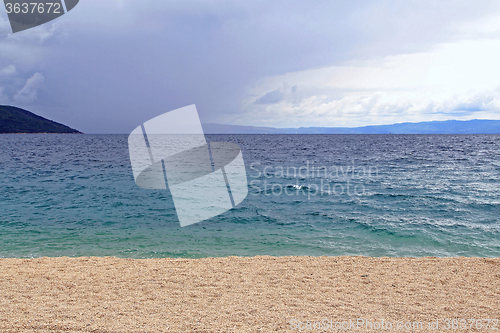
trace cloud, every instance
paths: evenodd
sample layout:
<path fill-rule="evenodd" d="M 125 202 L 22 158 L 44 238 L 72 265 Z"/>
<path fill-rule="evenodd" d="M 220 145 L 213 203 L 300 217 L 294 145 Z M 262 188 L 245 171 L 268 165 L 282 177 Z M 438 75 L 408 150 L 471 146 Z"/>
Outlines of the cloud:
<path fill-rule="evenodd" d="M 4 37 L 3 40 L 6 41 L 22 43 L 27 44 L 36 44 L 40 45 L 45 43 L 47 41 L 52 37 L 61 33 L 60 24 L 65 21 L 63 18 L 48 22 L 46 24 L 40 25 L 25 31 L 18 33 L 13 33 L 7 16 L 0 15 L 0 36 Z"/>
<path fill-rule="evenodd" d="M 0 70 L 0 76 L 7 76 L 12 75 L 16 73 L 16 69 L 15 65 L 12 65 L 12 64 Z"/>
<path fill-rule="evenodd" d="M 283 100 L 283 93 L 278 89 L 267 93 L 255 101 L 255 104 L 275 104 Z"/>
<path fill-rule="evenodd" d="M 7 95 L 4 92 L 4 88 L 2 87 L 0 87 L 0 104 L 7 104 L 9 103 L 9 99 Z"/>
<path fill-rule="evenodd" d="M 70 13 L 42 26 L 15 34 L 11 33 L 5 12 L 0 11 L 0 69 L 15 63 L 16 71 L 8 80 L 0 77 L 0 84 L 6 96 L 18 96 L 18 100 L 32 100 L 32 109 L 52 119 L 56 119 L 88 133 L 127 133 L 144 121 L 169 110 L 196 103 L 202 122 L 253 124 L 257 122 L 277 126 L 335 123 L 387 122 L 397 114 L 407 118 L 419 118 L 416 93 L 431 96 L 420 106 L 422 110 L 443 109 L 444 101 L 452 102 L 453 93 L 465 96 L 462 92 L 450 89 L 434 97 L 417 81 L 418 89 L 404 101 L 395 91 L 413 89 L 397 72 L 387 75 L 392 60 L 401 75 L 417 80 L 419 71 L 426 68 L 432 60 L 421 56 L 421 63 L 416 62 L 410 55 L 433 53 L 437 45 L 462 42 L 466 40 L 495 39 L 497 26 L 495 15 L 500 9 L 498 0 L 390 1 L 386 0 L 324 1 L 289 0 L 284 7 L 282 2 L 265 0 L 245 1 L 218 0 L 212 1 L 195 0 L 175 1 L 151 0 L 146 3 L 134 0 L 82 0 Z M 43 94 L 20 93 L 32 73 L 43 73 L 46 78 Z M 392 84 L 366 72 L 366 67 L 382 73 Z M 447 58 L 450 63 L 467 55 L 468 51 Z M 406 53 L 413 69 L 400 65 Z M 481 91 L 494 91 L 490 85 Z M 488 18 L 488 24 L 481 23 L 482 18 Z M 382 112 L 379 119 L 376 110 Z"/>
<path fill-rule="evenodd" d="M 8 20 L 7 15 L 3 14 L 5 15 L 0 15 L 0 36 L 6 35 L 10 32 L 12 32 L 9 21 Z"/>
<path fill-rule="evenodd" d="M 42 87 L 45 80 L 43 75 L 37 72 L 33 76 L 29 78 L 24 86 L 18 93 L 14 95 L 14 99 L 16 102 L 29 104 L 34 102 L 37 98 L 37 92 L 40 87 Z"/>
<path fill-rule="evenodd" d="M 455 119 L 470 119 L 476 117 L 486 117 L 500 120 L 500 66 L 496 63 L 500 56 L 500 39 L 485 39 L 441 44 L 429 52 L 424 52 L 385 57 L 377 60 L 360 62 L 348 62 L 342 66 L 333 66 L 304 71 L 289 73 L 264 79 L 248 91 L 248 95 L 243 105 L 244 113 L 233 117 L 231 121 L 235 123 L 263 126 L 293 127 L 300 126 L 353 126 L 411 121 Z M 267 91 L 275 92 L 284 90 L 282 98 L 271 103 L 253 103 L 254 96 L 260 96 Z M 290 86 L 294 89 L 282 89 Z M 269 93 L 260 98 L 267 97 Z"/>

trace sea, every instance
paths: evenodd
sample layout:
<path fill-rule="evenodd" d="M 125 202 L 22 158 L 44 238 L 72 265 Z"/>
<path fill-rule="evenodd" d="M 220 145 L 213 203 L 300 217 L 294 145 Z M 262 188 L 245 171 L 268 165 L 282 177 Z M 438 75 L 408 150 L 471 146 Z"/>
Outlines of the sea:
<path fill-rule="evenodd" d="M 247 174 L 248 192 L 246 199 L 234 208 L 213 218 L 185 227 L 180 226 L 170 191 L 143 189 L 135 184 L 130 161 L 127 135 L 0 135 L 0 258 L 27 258 L 65 256 L 113 256 L 125 258 L 190 258 L 269 255 L 335 256 L 346 255 L 381 257 L 465 256 L 500 257 L 500 135 L 206 135 L 208 142 L 224 141 L 238 144 L 242 152 Z"/>

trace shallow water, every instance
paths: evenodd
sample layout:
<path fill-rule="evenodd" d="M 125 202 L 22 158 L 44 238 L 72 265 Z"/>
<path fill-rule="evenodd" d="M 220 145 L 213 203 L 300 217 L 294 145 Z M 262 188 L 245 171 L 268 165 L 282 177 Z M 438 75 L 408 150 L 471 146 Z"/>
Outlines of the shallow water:
<path fill-rule="evenodd" d="M 247 169 L 250 195 L 236 208 L 209 220 L 183 228 L 179 226 L 172 199 L 168 191 L 142 189 L 135 185 L 128 156 L 127 135 L 0 135 L 0 257 L 81 256 L 112 256 L 136 258 L 279 255 L 452 256 L 500 257 L 500 135 L 208 135 L 208 141 L 232 141 L 241 146 Z"/>

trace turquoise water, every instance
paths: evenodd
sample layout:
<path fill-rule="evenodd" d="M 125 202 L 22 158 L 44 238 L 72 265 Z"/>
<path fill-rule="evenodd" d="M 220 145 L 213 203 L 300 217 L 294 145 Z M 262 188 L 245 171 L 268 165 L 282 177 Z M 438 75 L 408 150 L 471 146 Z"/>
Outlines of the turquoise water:
<path fill-rule="evenodd" d="M 83 256 L 113 256 L 134 258 L 276 255 L 454 256 L 500 257 L 500 135 L 207 135 L 208 141 L 230 141 L 240 144 L 247 168 L 249 195 L 237 208 L 209 220 L 181 229 L 169 191 L 141 189 L 135 185 L 128 156 L 127 135 L 0 135 L 0 257 Z"/>

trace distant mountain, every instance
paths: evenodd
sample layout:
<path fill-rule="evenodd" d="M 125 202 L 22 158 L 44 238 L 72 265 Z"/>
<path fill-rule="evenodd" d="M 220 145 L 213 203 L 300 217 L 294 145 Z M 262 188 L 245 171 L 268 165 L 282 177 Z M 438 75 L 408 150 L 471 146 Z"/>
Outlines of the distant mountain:
<path fill-rule="evenodd" d="M 5 133 L 82 133 L 65 125 L 44 118 L 26 110 L 17 107 L 9 106 L 0 106 L 0 134 Z"/>
<path fill-rule="evenodd" d="M 349 127 L 311 127 L 289 128 L 256 127 L 248 126 L 211 124 L 209 123 L 203 124 L 203 129 L 206 134 L 500 134 L 500 120 L 479 120 L 462 121 L 455 120 L 422 122 L 416 123 L 402 123 L 387 125 L 381 125 L 347 128 Z"/>

